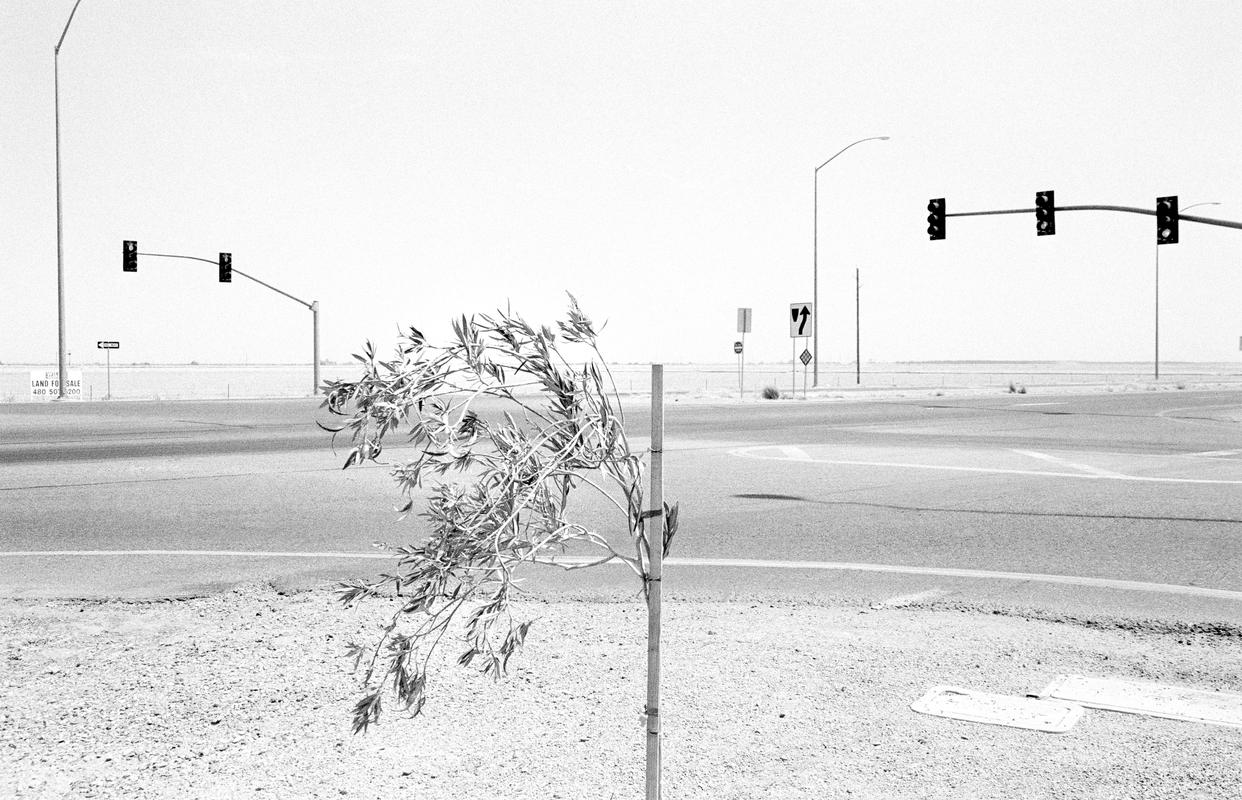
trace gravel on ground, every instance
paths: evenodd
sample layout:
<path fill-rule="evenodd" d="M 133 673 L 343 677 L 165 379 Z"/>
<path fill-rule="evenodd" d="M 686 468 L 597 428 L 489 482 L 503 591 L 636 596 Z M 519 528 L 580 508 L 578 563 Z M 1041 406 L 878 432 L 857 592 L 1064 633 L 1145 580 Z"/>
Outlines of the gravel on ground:
<path fill-rule="evenodd" d="M 364 735 L 351 734 L 350 711 L 361 695 L 345 651 L 348 641 L 373 639 L 389 608 L 383 600 L 345 611 L 328 589 L 286 594 L 259 583 L 208 597 L 153 602 L 0 600 L 0 796 L 18 798 L 642 798 L 647 611 L 641 602 L 523 601 L 518 617 L 536 619 L 524 650 L 500 682 L 455 665 L 461 642 L 445 640 L 422 717 L 391 711 Z M 932 686 L 947 685 L 1019 696 L 1040 690 L 1060 673 L 1112 677 L 1242 693 L 1242 642 L 1234 631 L 1176 633 L 986 613 L 948 606 L 680 601 L 672 597 L 663 609 L 663 798 L 1060 798 L 1242 798 L 1242 729 L 1088 709 L 1072 731 L 1055 734 L 921 715 L 909 707 Z"/>

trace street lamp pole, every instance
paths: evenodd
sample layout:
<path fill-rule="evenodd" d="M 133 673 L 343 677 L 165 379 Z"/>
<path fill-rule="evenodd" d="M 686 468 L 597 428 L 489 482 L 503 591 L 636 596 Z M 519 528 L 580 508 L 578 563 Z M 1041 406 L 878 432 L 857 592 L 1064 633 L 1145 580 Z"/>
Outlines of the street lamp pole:
<path fill-rule="evenodd" d="M 65 315 L 62 221 L 60 158 L 58 53 L 81 0 L 76 0 L 62 33 L 54 49 L 54 95 L 55 141 L 56 201 L 57 229 L 57 285 L 58 307 L 58 365 L 59 379 L 58 400 L 66 398 L 67 380 L 67 354 Z"/>
<path fill-rule="evenodd" d="M 813 320 L 814 379 L 813 386 L 819 387 L 819 358 L 820 352 L 818 336 L 818 322 L 821 315 L 821 311 L 818 301 L 818 174 L 819 170 L 850 148 L 865 141 L 878 140 L 888 140 L 889 136 L 877 136 L 864 138 L 849 144 L 814 169 L 814 199 L 813 212 L 814 216 L 813 245 Z"/>

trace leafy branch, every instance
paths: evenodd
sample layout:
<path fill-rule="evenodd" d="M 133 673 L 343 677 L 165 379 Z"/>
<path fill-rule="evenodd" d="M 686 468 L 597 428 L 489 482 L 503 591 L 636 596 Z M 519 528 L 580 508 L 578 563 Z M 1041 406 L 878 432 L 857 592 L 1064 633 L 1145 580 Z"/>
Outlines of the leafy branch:
<path fill-rule="evenodd" d="M 394 548 L 395 569 L 372 580 L 342 583 L 339 598 L 348 608 L 371 598 L 388 598 L 396 607 L 374 643 L 350 645 L 355 670 L 362 673 L 363 695 L 353 710 L 353 730 L 361 733 L 380 718 L 386 693 L 417 717 L 425 705 L 429 661 L 450 626 L 464 617 L 464 645 L 457 662 L 498 679 L 526 640 L 533 621 L 514 621 L 509 601 L 519 590 L 514 572 L 526 564 L 548 564 L 577 569 L 618 561 L 630 567 L 647 588 L 649 562 L 643 501 L 644 455 L 630 449 L 616 383 L 597 345 L 598 331 L 570 294 L 567 319 L 537 329 L 509 310 L 453 320 L 453 340 L 445 346 L 431 346 L 416 327 L 403 332 L 390 359 L 380 359 L 370 341 L 356 358 L 364 370 L 358 380 L 326 382 L 324 405 L 341 423 L 322 428 L 351 440 L 343 469 L 369 461 L 378 462 L 387 440 L 402 435 L 412 455 L 389 466 L 405 499 L 397 510 L 404 516 L 414 508 L 416 492 L 427 491 L 426 506 L 418 515 L 431 533 L 422 543 Z M 606 499 L 624 518 L 632 555 L 615 548 L 607 536 L 570 519 L 570 495 L 582 487 Z M 664 505 L 662 537 L 666 553 L 677 529 L 677 505 Z M 571 544 L 584 545 L 598 553 L 585 562 L 559 561 Z M 501 413 L 479 405 L 480 397 L 500 400 Z"/>

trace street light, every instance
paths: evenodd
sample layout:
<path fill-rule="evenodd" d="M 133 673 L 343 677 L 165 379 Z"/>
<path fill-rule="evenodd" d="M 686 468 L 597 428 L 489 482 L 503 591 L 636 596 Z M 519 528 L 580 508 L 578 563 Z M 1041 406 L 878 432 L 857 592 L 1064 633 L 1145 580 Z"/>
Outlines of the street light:
<path fill-rule="evenodd" d="M 1155 253 L 1155 281 L 1154 304 L 1154 379 L 1159 380 L 1160 375 L 1159 326 L 1159 245 L 1157 243 Z M 1203 201 L 1179 209 L 1178 215 L 1190 208 L 1207 205 L 1221 205 L 1222 203 L 1215 201 Z"/>
<path fill-rule="evenodd" d="M 818 301 L 818 176 L 819 170 L 850 148 L 862 142 L 874 140 L 889 140 L 888 135 L 861 139 L 846 146 L 814 169 L 814 233 L 813 256 L 813 330 L 814 368 L 814 386 L 819 387 L 819 367 L 818 322 L 821 315 L 821 311 Z"/>
<path fill-rule="evenodd" d="M 59 393 L 57 399 L 64 399 L 66 395 L 67 380 L 64 284 L 60 162 L 59 107 L 58 82 L 58 54 L 78 6 L 82 0 L 76 0 L 61 35 L 54 49 L 54 94 L 55 140 L 56 200 L 57 228 L 57 273 L 58 317 L 58 353 Z"/>

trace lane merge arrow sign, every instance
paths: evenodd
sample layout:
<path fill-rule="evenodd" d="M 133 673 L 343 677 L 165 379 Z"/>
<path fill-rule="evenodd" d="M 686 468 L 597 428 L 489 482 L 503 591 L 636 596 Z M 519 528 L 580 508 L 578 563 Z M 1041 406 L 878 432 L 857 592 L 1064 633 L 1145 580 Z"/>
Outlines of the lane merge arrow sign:
<path fill-rule="evenodd" d="M 813 303 L 795 303 L 790 305 L 790 338 L 811 337 L 813 329 Z"/>

